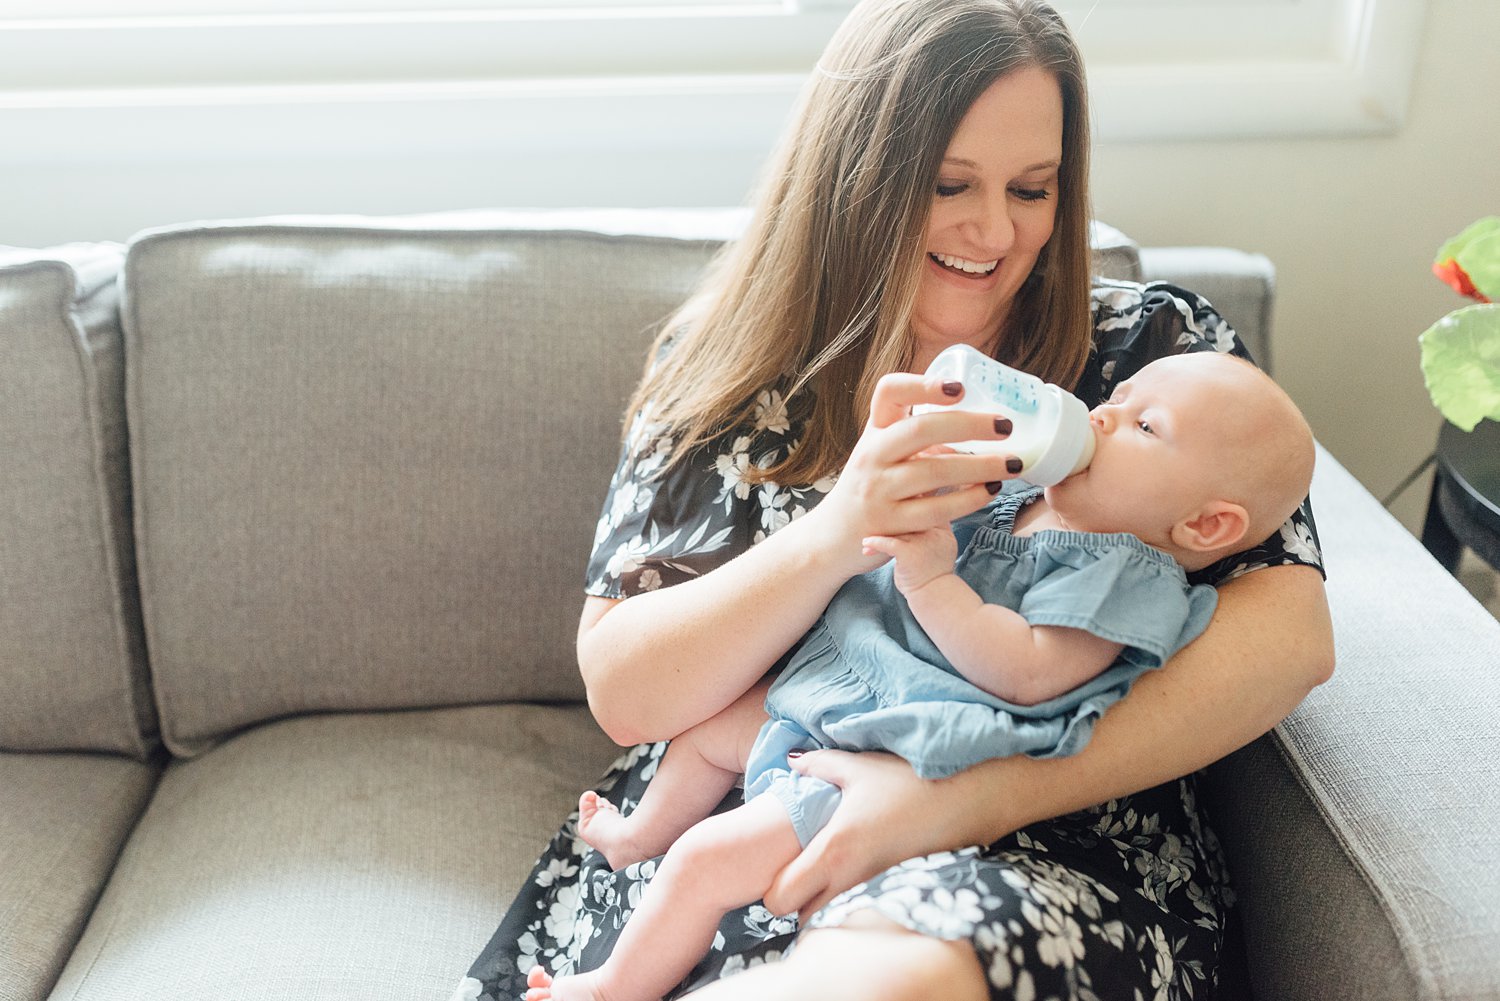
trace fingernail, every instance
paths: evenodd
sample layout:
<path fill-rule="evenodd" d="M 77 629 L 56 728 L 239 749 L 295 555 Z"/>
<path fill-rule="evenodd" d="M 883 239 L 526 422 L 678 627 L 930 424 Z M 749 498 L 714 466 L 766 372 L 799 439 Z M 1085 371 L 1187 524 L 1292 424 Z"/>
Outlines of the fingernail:
<path fill-rule="evenodd" d="M 996 433 L 1006 435 L 1011 433 L 1013 426 L 1012 421 L 1003 417 L 994 419 L 994 426 Z"/>
<path fill-rule="evenodd" d="M 787 751 L 787 759 L 794 759 L 802 756 L 805 752 L 798 750 Z"/>
<path fill-rule="evenodd" d="M 957 397 L 962 393 L 963 389 L 961 382 L 955 381 L 947 381 L 941 384 L 941 389 L 944 394 L 951 397 Z"/>
<path fill-rule="evenodd" d="M 1021 472 L 1023 467 L 1023 463 L 1021 459 L 1015 457 L 1011 457 L 1006 460 L 1006 468 L 1009 473 L 1016 474 Z"/>
<path fill-rule="evenodd" d="M 992 481 L 985 484 L 987 491 L 992 495 L 997 494 L 1003 486 L 1003 481 Z"/>

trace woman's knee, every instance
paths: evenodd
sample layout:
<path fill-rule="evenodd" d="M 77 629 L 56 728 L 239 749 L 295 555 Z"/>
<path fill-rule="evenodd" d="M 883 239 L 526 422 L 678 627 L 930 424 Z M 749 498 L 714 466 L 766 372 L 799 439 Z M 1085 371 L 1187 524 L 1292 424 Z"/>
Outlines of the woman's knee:
<path fill-rule="evenodd" d="M 867 911 L 840 927 L 814 929 L 804 933 L 785 964 L 786 983 L 796 992 L 787 996 L 825 1001 L 926 1001 L 937 996 L 952 1001 L 985 1001 L 989 995 L 985 976 L 969 940 L 948 941 L 918 934 Z"/>

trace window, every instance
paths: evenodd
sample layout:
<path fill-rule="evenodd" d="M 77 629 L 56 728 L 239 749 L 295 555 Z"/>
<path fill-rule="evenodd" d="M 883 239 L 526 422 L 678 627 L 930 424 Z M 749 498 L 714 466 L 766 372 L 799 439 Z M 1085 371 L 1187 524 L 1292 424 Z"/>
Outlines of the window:
<path fill-rule="evenodd" d="M 1095 118 L 1103 139 L 1133 139 L 1269 135 L 1377 133 L 1395 131 L 1404 118 L 1423 22 L 1425 0 L 1060 0 L 1059 6 L 1087 55 Z"/>
<path fill-rule="evenodd" d="M 652 0 L 648 3 L 600 0 L 444 0 L 441 7 L 402 0 L 31 0 L 0 14 L 0 90 L 63 99 L 97 88 L 151 90 L 161 100 L 161 90 L 247 87 L 424 85 L 524 80 L 797 73 L 808 69 L 853 0 L 730 2 L 726 0 Z"/>
<path fill-rule="evenodd" d="M 0 7 L 0 161 L 25 157 L 169 156 L 234 157 L 276 149 L 283 154 L 364 155 L 420 149 L 427 152 L 589 149 L 601 155 L 622 147 L 664 155 L 687 148 L 760 158 L 767 151 L 811 66 L 854 0 L 132 0 L 11 0 Z M 1424 0 L 1058 0 L 1087 54 L 1098 131 L 1103 140 L 1392 131 L 1402 121 L 1421 27 Z"/>

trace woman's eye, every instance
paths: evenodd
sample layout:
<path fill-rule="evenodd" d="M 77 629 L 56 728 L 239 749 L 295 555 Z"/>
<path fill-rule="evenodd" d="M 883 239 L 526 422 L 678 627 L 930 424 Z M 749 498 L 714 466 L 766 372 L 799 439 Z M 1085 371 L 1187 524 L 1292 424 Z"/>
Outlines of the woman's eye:
<path fill-rule="evenodd" d="M 939 197 L 951 197 L 959 194 L 966 190 L 968 185 L 964 183 L 949 183 L 939 182 L 936 188 L 936 192 Z"/>
<path fill-rule="evenodd" d="M 1050 192 L 1045 188 L 1013 188 L 1012 193 L 1018 198 L 1024 201 L 1043 201 L 1050 197 Z"/>

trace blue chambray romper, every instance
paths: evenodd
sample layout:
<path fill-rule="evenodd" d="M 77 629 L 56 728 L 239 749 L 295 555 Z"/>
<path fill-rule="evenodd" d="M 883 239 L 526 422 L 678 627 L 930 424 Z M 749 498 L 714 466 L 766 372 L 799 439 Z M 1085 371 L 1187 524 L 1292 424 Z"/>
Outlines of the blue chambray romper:
<path fill-rule="evenodd" d="M 1048 758 L 1076 753 L 1087 742 L 1096 720 L 1146 671 L 1158 667 L 1206 629 L 1218 598 L 1214 587 L 1188 584 L 1183 570 L 1169 555 L 1128 535 L 1045 530 L 1020 539 L 1011 534 L 1018 511 L 1041 495 L 1041 489 L 1015 483 L 981 511 L 953 523 L 960 554 L 954 571 L 986 601 L 1016 610 L 1032 624 L 1077 627 L 1126 646 L 1117 660 L 1097 677 L 1051 700 L 1032 706 L 1017 706 L 987 693 L 959 675 L 918 624 L 894 583 L 894 563 L 849 580 L 802 641 L 767 694 L 766 708 L 770 716 L 751 751 L 745 778 L 745 800 L 768 791 L 784 804 L 803 847 L 834 813 L 839 797 L 837 786 L 790 771 L 786 752 L 822 748 L 889 751 L 907 759 L 921 778 L 946 777 L 987 759 L 1019 754 Z"/>

